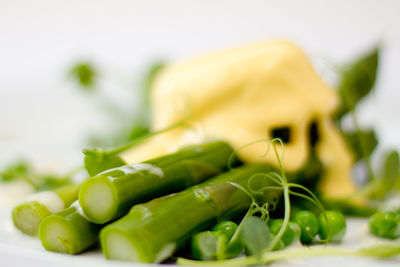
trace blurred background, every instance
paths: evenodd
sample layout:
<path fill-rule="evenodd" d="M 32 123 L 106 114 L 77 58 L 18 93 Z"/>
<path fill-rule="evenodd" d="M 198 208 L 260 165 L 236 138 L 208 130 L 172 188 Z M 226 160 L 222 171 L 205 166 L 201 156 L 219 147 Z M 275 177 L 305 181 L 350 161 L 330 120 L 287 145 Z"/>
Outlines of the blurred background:
<path fill-rule="evenodd" d="M 376 126 L 381 148 L 390 147 L 400 148 L 400 122 L 399 118 L 400 84 L 399 74 L 400 64 L 400 1 L 344 0 L 325 1 L 313 0 L 294 1 L 240 0 L 213 0 L 191 1 L 180 0 L 158 1 L 113 1 L 85 0 L 53 1 L 49 0 L 23 1 L 0 0 L 0 167 L 19 157 L 29 158 L 39 167 L 67 169 L 82 162 L 81 150 L 96 136 L 106 136 L 112 134 L 113 130 L 139 112 L 140 102 L 135 95 L 143 83 L 143 75 L 150 63 L 164 60 L 171 62 L 238 45 L 277 38 L 284 38 L 294 41 L 310 56 L 317 69 L 330 83 L 334 80 L 328 74 L 333 65 L 347 63 L 380 42 L 383 50 L 376 90 L 362 105 L 358 112 L 361 124 Z M 67 76 L 71 68 L 78 61 L 91 61 L 99 77 L 94 88 L 96 93 L 81 89 Z M 123 113 L 120 121 L 116 120 L 119 112 Z"/>

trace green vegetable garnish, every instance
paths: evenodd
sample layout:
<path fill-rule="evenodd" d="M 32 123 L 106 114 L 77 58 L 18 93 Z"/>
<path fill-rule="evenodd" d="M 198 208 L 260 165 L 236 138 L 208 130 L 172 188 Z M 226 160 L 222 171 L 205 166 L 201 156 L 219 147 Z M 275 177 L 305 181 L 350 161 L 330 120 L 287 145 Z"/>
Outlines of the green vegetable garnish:
<path fill-rule="evenodd" d="M 338 91 L 342 101 L 340 106 L 337 111 L 335 117 L 339 123 L 344 115 L 350 114 L 352 118 L 354 126 L 354 131 L 350 132 L 344 130 L 344 136 L 347 137 L 348 143 L 357 156 L 357 160 L 363 159 L 368 170 L 370 180 L 375 180 L 375 175 L 370 160 L 370 156 L 376 145 L 377 141 L 373 130 L 362 130 L 357 120 L 356 111 L 357 104 L 372 91 L 375 83 L 378 68 L 379 56 L 379 48 L 377 47 L 367 54 L 358 59 L 353 63 L 349 65 L 341 71 L 341 79 Z"/>
<path fill-rule="evenodd" d="M 319 234 L 321 238 L 330 242 L 340 242 L 343 238 L 346 232 L 346 222 L 344 217 L 340 212 L 332 210 L 328 211 L 326 211 L 320 214 L 318 218 L 319 224 L 320 225 Z"/>
<path fill-rule="evenodd" d="M 257 257 L 261 257 L 262 253 L 269 247 L 271 240 L 270 232 L 268 227 L 264 221 L 259 218 L 254 216 L 250 216 L 244 223 L 243 228 L 241 234 L 241 240 L 245 247 L 247 254 L 256 256 Z"/>
<path fill-rule="evenodd" d="M 309 243 L 314 239 L 317 234 L 319 230 L 319 223 L 317 218 L 314 213 L 310 212 L 312 211 L 307 211 L 303 210 L 305 211 L 300 211 L 295 214 L 292 219 L 295 223 L 297 223 L 301 230 L 300 241 L 305 244 Z"/>
<path fill-rule="evenodd" d="M 81 88 L 87 91 L 91 91 L 94 89 L 95 83 L 97 76 L 97 72 L 92 64 L 88 62 L 78 62 L 70 69 L 69 74 L 72 77 L 77 80 L 77 81 Z"/>
<path fill-rule="evenodd" d="M 165 66 L 164 62 L 157 61 L 149 66 L 144 74 L 144 78 L 139 85 L 135 86 L 135 90 L 132 90 L 132 99 L 139 99 L 135 104 L 135 108 L 122 109 L 118 103 L 111 102 L 109 98 L 105 98 L 99 93 L 101 88 L 97 88 L 95 82 L 98 76 L 94 66 L 88 63 L 77 63 L 70 72 L 70 75 L 76 79 L 81 88 L 92 93 L 90 97 L 98 99 L 101 104 L 102 109 L 109 115 L 110 119 L 119 123 L 113 127 L 112 131 L 104 136 L 95 135 L 89 138 L 88 144 L 92 147 L 106 148 L 124 145 L 149 134 L 150 134 L 151 118 L 151 105 L 150 100 L 151 88 L 156 78 L 160 72 Z"/>
<path fill-rule="evenodd" d="M 346 114 L 355 109 L 358 103 L 371 92 L 375 84 L 377 74 L 380 50 L 377 46 L 367 54 L 355 60 L 355 62 L 350 64 L 341 71 L 341 81 L 338 90 L 343 101 L 336 114 L 336 118 L 339 119 Z"/>
<path fill-rule="evenodd" d="M 378 212 L 371 216 L 371 217 L 369 221 L 369 228 L 372 234 L 379 237 L 391 239 L 395 239 L 399 237 L 400 237 L 400 216 L 398 213 L 392 212 Z"/>
<path fill-rule="evenodd" d="M 65 175 L 61 175 L 49 173 L 42 173 L 35 171 L 33 167 L 26 161 L 20 160 L 9 166 L 4 170 L 0 172 L 0 182 L 8 182 L 16 180 L 23 180 L 32 185 L 36 191 L 50 190 L 55 189 L 68 184 L 71 182 L 71 178 L 79 168 L 76 169 Z"/>
<path fill-rule="evenodd" d="M 238 227 L 239 226 L 235 223 L 231 221 L 221 221 L 210 230 L 220 232 L 226 236 L 227 240 L 230 240 L 234 234 Z"/>
<path fill-rule="evenodd" d="M 371 156 L 371 155 L 375 149 L 378 144 L 378 139 L 377 139 L 375 131 L 371 129 L 365 130 L 361 130 L 360 128 L 359 132 L 353 132 L 345 133 L 342 135 L 346 138 L 345 139 L 351 148 L 355 155 L 355 160 L 356 162 L 363 159 L 363 158 Z"/>
<path fill-rule="evenodd" d="M 299 240 L 301 231 L 299 226 L 298 224 L 293 222 L 289 222 L 288 226 L 282 237 L 281 241 L 283 242 L 284 247 L 286 247 L 290 245 L 297 240 Z M 270 222 L 270 232 L 274 235 L 278 233 L 281 228 L 283 223 L 283 219 L 275 219 Z"/>
<path fill-rule="evenodd" d="M 30 166 L 26 161 L 20 160 L 10 165 L 0 172 L 0 181 L 2 182 L 6 182 L 11 181 L 17 179 L 23 178 L 31 171 L 31 167 Z"/>
<path fill-rule="evenodd" d="M 370 189 L 370 197 L 375 199 L 379 199 L 381 200 L 385 198 L 390 193 L 394 192 L 399 189 L 400 181 L 400 163 L 399 152 L 392 150 L 394 151 L 389 151 L 385 154 L 382 166 L 378 176 L 379 179 L 369 185 Z"/>

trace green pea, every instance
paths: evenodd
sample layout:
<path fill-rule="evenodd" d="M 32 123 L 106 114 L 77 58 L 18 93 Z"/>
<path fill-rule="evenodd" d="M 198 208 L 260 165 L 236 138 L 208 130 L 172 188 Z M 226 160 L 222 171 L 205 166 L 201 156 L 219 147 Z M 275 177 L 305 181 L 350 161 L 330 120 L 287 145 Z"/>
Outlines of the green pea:
<path fill-rule="evenodd" d="M 321 238 L 324 239 L 328 239 L 329 237 L 329 241 L 336 242 L 340 242 L 343 238 L 346 232 L 346 222 L 344 217 L 340 212 L 332 210 L 328 211 L 326 211 L 320 214 L 318 218 L 320 226 L 320 230 L 319 233 Z"/>
<path fill-rule="evenodd" d="M 301 243 L 310 243 L 315 237 L 319 230 L 319 225 L 318 220 L 314 213 L 310 212 L 312 211 L 303 210 L 298 212 L 293 216 L 292 221 L 296 222 L 300 228 L 300 239 Z"/>
<path fill-rule="evenodd" d="M 300 235 L 300 228 L 297 223 L 293 222 L 289 222 L 287 227 L 281 239 L 285 247 L 288 246 L 294 242 L 294 241 L 299 239 Z M 281 228 L 283 224 L 283 219 L 275 219 L 277 220 L 273 220 L 270 224 L 270 232 L 275 235 L 277 235 Z"/>
<path fill-rule="evenodd" d="M 394 212 L 378 212 L 374 214 L 370 217 L 369 223 L 370 232 L 376 236 L 384 238 L 393 239 L 400 237 L 400 215 Z"/>
<path fill-rule="evenodd" d="M 225 235 L 228 241 L 230 240 L 238 227 L 239 226 L 235 223 L 231 221 L 222 221 L 214 226 L 211 230 L 213 231 L 220 232 Z"/>
<path fill-rule="evenodd" d="M 223 221 L 215 225 L 212 229 L 212 231 L 220 232 L 226 236 L 227 245 L 225 251 L 225 255 L 224 255 L 226 259 L 237 257 L 239 255 L 243 252 L 244 248 L 243 244 L 239 238 L 228 244 L 228 243 L 234 234 L 238 227 L 239 226 L 235 223 L 231 221 Z"/>
<path fill-rule="evenodd" d="M 219 232 L 211 231 L 206 231 L 198 233 L 194 236 L 193 237 L 191 241 L 191 247 L 192 255 L 193 255 L 195 259 L 200 260 L 206 261 L 207 260 L 215 260 L 216 258 L 217 247 L 218 239 L 221 238 L 226 239 L 225 235 Z"/>

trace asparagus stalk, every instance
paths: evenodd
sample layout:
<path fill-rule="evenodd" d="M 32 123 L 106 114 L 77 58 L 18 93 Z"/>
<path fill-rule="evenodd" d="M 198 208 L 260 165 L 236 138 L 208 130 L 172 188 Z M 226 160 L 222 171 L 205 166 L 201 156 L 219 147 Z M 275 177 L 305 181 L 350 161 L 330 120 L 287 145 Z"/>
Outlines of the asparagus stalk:
<path fill-rule="evenodd" d="M 209 178 L 218 174 L 227 169 L 228 162 L 233 152 L 232 148 L 224 142 L 219 141 L 204 144 L 186 147 L 174 153 L 137 164 L 130 164 L 108 170 L 86 180 L 82 185 L 79 195 L 79 201 L 82 208 L 88 219 L 95 223 L 102 224 L 125 215 L 134 204 L 145 202 L 157 197 L 171 193 L 180 191 L 192 185 L 197 184 Z M 234 158 L 233 163 L 238 162 Z"/>
<path fill-rule="evenodd" d="M 100 234 L 101 245 L 106 258 L 113 259 L 144 262 L 161 262 L 171 256 L 179 248 L 195 233 L 213 225 L 220 219 L 231 219 L 249 207 L 251 201 L 248 195 L 228 182 L 235 182 L 247 189 L 249 177 L 257 173 L 265 173 L 272 169 L 267 165 L 248 165 L 227 172 L 201 184 L 187 189 L 179 193 L 166 196 L 153 200 L 147 203 L 134 206 L 126 216 L 104 228 Z"/>
<path fill-rule="evenodd" d="M 76 201 L 68 208 L 58 213 L 51 215 L 44 219 L 39 228 L 39 237 L 43 246 L 46 250 L 63 253 L 72 254 L 77 254 L 91 247 L 97 243 L 98 239 L 98 234 L 102 226 L 100 225 L 89 222 L 83 213 L 79 205 L 79 201 Z"/>
<path fill-rule="evenodd" d="M 52 214 L 60 211 L 71 205 L 73 201 L 77 200 L 79 189 L 79 184 L 69 184 L 53 191 L 43 191 L 30 196 L 20 204 L 13 208 L 12 213 L 12 219 L 15 226 L 24 233 L 33 236 L 37 235 L 38 231 L 39 225 L 43 219 Z"/>

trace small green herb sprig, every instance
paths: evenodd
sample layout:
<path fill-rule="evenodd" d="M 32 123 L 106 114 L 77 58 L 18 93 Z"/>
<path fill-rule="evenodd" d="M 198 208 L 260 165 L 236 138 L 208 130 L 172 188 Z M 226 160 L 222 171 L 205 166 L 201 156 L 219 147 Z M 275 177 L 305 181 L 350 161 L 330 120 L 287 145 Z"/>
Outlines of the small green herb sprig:
<path fill-rule="evenodd" d="M 136 93 L 136 97 L 140 98 L 140 106 L 138 114 L 134 114 L 129 111 L 124 114 L 118 113 L 119 118 L 124 117 L 131 118 L 129 123 L 125 123 L 110 136 L 103 138 L 96 137 L 91 139 L 91 145 L 95 148 L 83 149 L 85 167 L 90 175 L 92 176 L 110 168 L 118 167 L 126 164 L 122 158 L 118 156 L 118 154 L 132 147 L 153 136 L 169 130 L 183 124 L 181 122 L 165 129 L 152 133 L 150 132 L 151 116 L 150 92 L 154 82 L 159 73 L 166 65 L 163 61 L 158 61 L 150 65 L 144 76 L 142 83 Z M 76 80 L 80 88 L 93 94 L 96 93 L 96 81 L 99 77 L 99 73 L 96 69 L 94 65 L 89 62 L 77 62 L 71 69 L 69 73 L 72 78 Z M 107 106 L 116 106 L 108 102 Z M 115 147 L 109 150 L 104 147 Z"/>
<path fill-rule="evenodd" d="M 265 174 L 256 174 L 249 178 L 249 185 L 254 177 L 260 175 L 274 182 L 278 186 L 266 186 L 255 190 L 248 186 L 248 190 L 238 184 L 232 183 L 231 184 L 244 192 L 251 198 L 252 202 L 249 209 L 229 241 L 225 242 L 225 235 L 219 235 L 216 246 L 216 261 L 200 261 L 181 258 L 177 258 L 177 264 L 188 266 L 245 266 L 266 264 L 277 261 L 289 259 L 336 255 L 347 256 L 355 256 L 379 258 L 389 258 L 400 254 L 400 243 L 387 243 L 354 250 L 334 247 L 296 248 L 273 251 L 282 239 L 283 235 L 287 229 L 290 217 L 290 194 L 307 199 L 319 207 L 323 217 L 325 214 L 323 206 L 312 192 L 303 186 L 288 182 L 282 166 L 283 151 L 281 158 L 273 142 L 279 142 L 283 148 L 282 142 L 279 139 L 271 141 L 279 166 L 280 173 L 272 172 Z M 269 215 L 270 207 L 275 205 L 267 202 L 261 205 L 257 201 L 255 195 L 266 190 L 279 190 L 283 191 L 284 205 L 285 209 L 283 223 L 278 233 L 274 236 L 270 233 L 266 223 L 269 219 Z M 230 259 L 226 259 L 225 251 L 236 242 L 240 238 L 246 249 L 249 255 Z M 305 191 L 307 194 L 292 191 L 291 188 L 299 188 Z M 325 216 L 326 226 L 325 232 L 330 233 L 330 226 Z M 328 233 L 327 239 L 320 241 L 325 243 L 331 239 Z M 262 141 L 257 141 L 250 144 L 253 144 Z M 259 213 L 259 217 L 253 216 Z"/>
<path fill-rule="evenodd" d="M 351 116 L 354 126 L 354 131 L 343 132 L 348 143 L 355 153 L 356 161 L 364 161 L 369 173 L 369 177 L 371 180 L 375 180 L 375 175 L 372 166 L 370 158 L 371 155 L 378 143 L 375 132 L 373 129 L 362 130 L 359 124 L 356 113 L 356 108 L 361 101 L 373 91 L 377 75 L 380 48 L 376 47 L 370 52 L 358 59 L 353 63 L 348 65 L 340 70 L 341 76 L 341 80 L 338 89 L 339 94 L 341 98 L 341 105 L 336 112 L 335 117 L 339 124 L 344 116 L 349 114 Z"/>
<path fill-rule="evenodd" d="M 290 199 L 290 195 L 304 198 L 314 203 L 323 212 L 324 208 L 315 195 L 310 190 L 303 186 L 298 184 L 288 182 L 287 178 L 282 166 L 282 160 L 284 155 L 283 142 L 279 139 L 274 139 L 270 141 L 264 140 L 259 140 L 245 145 L 234 152 L 231 157 L 233 157 L 240 150 L 247 146 L 261 142 L 271 142 L 279 167 L 279 172 L 262 173 L 252 175 L 249 179 L 247 189 L 240 185 L 235 183 L 229 183 L 247 194 L 251 200 L 251 205 L 234 233 L 228 242 L 225 242 L 225 236 L 221 235 L 216 242 L 216 258 L 219 261 L 210 261 L 207 263 L 180 258 L 177 261 L 178 264 L 187 265 L 217 265 L 230 266 L 230 264 L 246 265 L 261 264 L 266 263 L 265 256 L 276 252 L 271 252 L 278 247 L 287 229 L 290 219 L 291 208 Z M 275 191 L 277 190 L 282 191 L 284 202 L 284 216 L 281 228 L 275 236 L 271 234 L 267 225 L 270 218 L 269 213 L 275 206 L 277 200 L 269 200 L 260 203 L 260 199 L 264 199 L 265 191 Z M 226 260 L 226 250 L 235 245 L 240 239 L 249 255 L 243 258 L 231 259 Z M 259 182 L 257 188 L 252 187 L 253 180 L 261 178 L 264 179 L 276 185 L 259 186 Z M 280 156 L 276 146 L 276 143 L 280 144 L 282 148 L 282 152 Z M 304 190 L 305 194 L 292 190 L 297 189 Z M 320 240 L 320 242 L 329 242 L 329 237 L 325 240 Z M 269 149 L 268 144 L 267 151 L 263 156 L 265 156 Z M 210 235 L 210 239 L 215 237 Z M 329 222 L 327 227 L 329 228 Z"/>
<path fill-rule="evenodd" d="M 19 160 L 10 165 L 0 172 L 0 182 L 9 182 L 18 180 L 22 180 L 30 184 L 37 191 L 49 190 L 57 188 L 67 184 L 71 182 L 72 176 L 75 172 L 75 170 L 65 175 L 60 175 L 49 173 L 44 173 L 36 171 L 27 161 L 23 160 Z"/>
<path fill-rule="evenodd" d="M 91 91 L 95 90 L 96 82 L 98 76 L 98 72 L 95 67 L 91 62 L 86 61 L 82 61 L 74 64 L 71 68 L 68 74 L 72 78 L 77 81 L 77 82 L 81 89 L 87 91 Z"/>
<path fill-rule="evenodd" d="M 156 77 L 165 66 L 164 62 L 158 61 L 149 67 L 139 89 L 138 95 L 141 99 L 142 107 L 139 115 L 125 114 L 124 116 L 133 118 L 128 128 L 125 126 L 120 129 L 115 131 L 111 136 L 107 136 L 107 141 L 103 142 L 103 138 L 97 138 L 91 139 L 96 147 L 91 149 L 86 149 L 82 152 L 85 154 L 84 163 L 89 175 L 94 175 L 107 169 L 124 165 L 125 163 L 117 154 L 157 134 L 178 126 L 174 125 L 155 133 L 150 133 L 150 121 L 151 117 L 150 96 L 150 91 Z M 65 175 L 59 175 L 35 171 L 29 162 L 25 160 L 18 160 L 0 172 L 0 182 L 6 182 L 20 179 L 24 180 L 33 186 L 38 191 L 57 188 L 70 182 L 72 173 L 68 173 Z M 84 92 L 89 93 L 93 96 L 97 91 L 97 81 L 100 77 L 100 73 L 94 64 L 88 61 L 79 61 L 72 66 L 67 75 L 74 80 Z M 109 139 L 116 149 L 107 149 L 99 148 L 105 146 L 110 143 Z M 108 106 L 114 106 L 111 102 Z M 178 125 L 184 125 L 181 121 Z"/>
<path fill-rule="evenodd" d="M 108 99 L 101 98 L 99 94 L 99 85 L 98 81 L 101 77 L 101 74 L 96 66 L 92 63 L 88 61 L 80 61 L 73 65 L 69 71 L 68 76 L 75 80 L 79 88 L 89 96 L 93 98 L 97 98 L 108 115 L 115 121 L 121 121 L 120 125 L 109 134 L 105 136 L 94 135 L 89 138 L 89 145 L 96 147 L 110 147 L 122 145 L 150 133 L 151 115 L 151 109 L 150 96 L 151 88 L 157 76 L 166 65 L 163 61 L 158 61 L 150 65 L 146 72 L 139 86 L 136 86 L 136 90 L 132 92 L 132 98 L 138 98 L 138 111 L 136 112 L 132 109 L 125 110 L 120 108 L 118 104 L 114 103 Z"/>
<path fill-rule="evenodd" d="M 356 205 L 358 210 L 363 210 L 360 215 L 370 215 L 381 206 L 381 202 L 391 194 L 400 189 L 400 164 L 399 155 L 396 150 L 390 150 L 384 155 L 377 172 L 373 169 L 371 158 L 378 144 L 378 140 L 374 128 L 362 129 L 358 122 L 357 111 L 358 105 L 368 96 L 373 92 L 378 73 L 379 61 L 381 52 L 381 48 L 377 46 L 367 53 L 339 70 L 340 80 L 338 90 L 341 100 L 341 104 L 334 117 L 341 129 L 347 143 L 354 153 L 355 159 L 355 163 L 366 167 L 369 179 L 362 188 L 353 195 L 341 200 L 326 200 L 327 204 L 351 213 L 356 210 L 352 207 L 355 199 L 361 199 L 368 204 L 364 206 Z M 340 127 L 342 123 L 343 119 L 347 115 L 351 117 L 354 128 L 353 130 L 346 130 Z"/>

